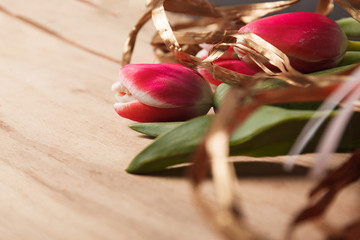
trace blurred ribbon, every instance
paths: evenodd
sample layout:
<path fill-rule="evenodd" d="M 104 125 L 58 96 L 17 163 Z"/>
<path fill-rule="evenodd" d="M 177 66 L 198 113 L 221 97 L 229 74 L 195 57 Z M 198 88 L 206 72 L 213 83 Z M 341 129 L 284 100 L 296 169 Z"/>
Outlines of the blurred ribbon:
<path fill-rule="evenodd" d="M 333 0 L 320 0 L 318 3 L 317 7 L 316 12 L 323 15 L 329 15 L 332 11 L 334 7 Z"/>

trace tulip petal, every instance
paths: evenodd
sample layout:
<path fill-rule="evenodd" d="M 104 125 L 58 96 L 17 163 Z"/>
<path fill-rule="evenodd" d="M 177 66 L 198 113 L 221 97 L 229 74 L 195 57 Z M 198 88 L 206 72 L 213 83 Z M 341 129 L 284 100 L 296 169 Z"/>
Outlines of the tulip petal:
<path fill-rule="evenodd" d="M 212 94 L 210 86 L 202 76 L 194 70 L 179 64 L 167 63 L 163 63 L 161 64 L 135 64 L 125 65 L 120 72 L 120 81 L 136 99 L 145 104 L 151 106 L 165 108 L 192 106 L 203 101 L 210 105 L 211 105 Z"/>
<path fill-rule="evenodd" d="M 179 64 L 169 63 L 162 63 L 160 64 L 132 64 L 126 65 L 120 70 L 119 81 L 112 85 L 112 89 L 116 94 L 117 103 L 115 103 L 115 109 L 120 116 L 136 121 L 144 122 L 182 121 L 205 114 L 206 114 L 212 106 L 212 91 L 209 84 L 199 73 L 192 69 Z"/>
<path fill-rule="evenodd" d="M 218 60 L 214 61 L 214 63 L 219 66 L 242 74 L 248 75 L 250 76 L 255 74 L 256 72 L 247 66 L 243 61 L 239 60 Z M 214 79 L 212 76 L 206 69 L 200 68 L 199 71 L 200 73 L 208 82 L 217 86 L 224 82 Z"/>
<path fill-rule="evenodd" d="M 200 115 L 204 115 L 208 112 L 209 108 L 198 109 L 194 107 L 165 108 L 159 108 L 151 106 L 146 105 L 138 101 L 134 101 L 127 103 L 115 103 L 114 106 L 116 112 L 122 117 L 127 118 L 134 121 L 143 122 L 160 122 L 181 121 L 185 121 Z"/>
<path fill-rule="evenodd" d="M 294 68 L 304 73 L 308 73 L 325 69 L 335 67 L 342 58 L 345 53 L 347 45 L 347 38 L 339 26 L 334 21 L 327 17 L 316 13 L 306 12 L 297 12 L 276 15 L 259 19 L 240 28 L 239 33 L 254 33 L 282 51 L 289 57 L 291 64 Z"/>

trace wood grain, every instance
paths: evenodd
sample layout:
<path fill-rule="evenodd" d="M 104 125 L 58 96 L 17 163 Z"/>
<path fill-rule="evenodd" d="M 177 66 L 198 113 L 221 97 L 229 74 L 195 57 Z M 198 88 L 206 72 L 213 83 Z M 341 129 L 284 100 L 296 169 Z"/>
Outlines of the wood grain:
<path fill-rule="evenodd" d="M 221 239 L 208 225 L 194 204 L 190 185 L 183 171 L 172 171 L 152 176 L 140 176 L 127 174 L 124 170 L 134 156 L 152 141 L 130 130 L 127 126 L 131 122 L 117 116 L 113 109 L 113 95 L 110 90 L 111 84 L 116 81 L 119 64 L 85 49 L 89 49 L 118 60 L 127 34 L 145 9 L 143 1 L 103 1 L 113 6 L 98 9 L 82 1 L 70 0 L 34 0 L 26 4 L 20 0 L 1 0 L 0 5 L 4 11 L 0 11 L 0 139 L 0 239 L 186 239 Z M 259 178 L 251 175 L 239 178 L 238 189 L 250 227 L 257 230 L 269 239 L 281 239 L 287 224 L 293 215 L 305 204 L 307 192 L 314 183 L 301 177 L 281 177 L 278 170 L 280 158 L 262 159 L 246 158 L 247 166 L 262 168 L 270 166 L 261 163 L 266 160 L 274 163 L 275 168 L 271 168 L 275 177 L 263 176 Z M 329 214 L 329 224 L 337 229 L 354 218 L 359 210 L 359 185 L 354 185 L 343 193 Z M 154 58 L 148 45 L 152 30 L 150 25 L 140 36 L 134 59 L 135 62 L 153 62 Z M 314 225 L 303 227 L 298 233 L 299 239 L 321 239 L 321 231 Z M 55 32 L 58 36 L 45 31 L 33 23 Z M 311 161 L 311 155 L 301 157 L 305 160 Z M 337 159 L 344 159 L 344 155 L 339 155 Z M 85 47 L 80 49 L 76 43 Z"/>

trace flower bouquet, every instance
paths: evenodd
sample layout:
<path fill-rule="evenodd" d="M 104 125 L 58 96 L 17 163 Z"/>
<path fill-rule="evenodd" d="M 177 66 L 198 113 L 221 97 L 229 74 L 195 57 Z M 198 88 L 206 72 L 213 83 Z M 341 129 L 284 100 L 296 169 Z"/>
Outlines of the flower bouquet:
<path fill-rule="evenodd" d="M 118 82 L 111 87 L 116 94 L 115 110 L 120 116 L 139 122 L 131 125 L 132 129 L 155 138 L 153 142 L 135 157 L 126 170 L 130 173 L 145 174 L 186 163 L 191 163 L 190 177 L 196 198 L 204 212 L 208 214 L 214 225 L 229 239 L 257 239 L 256 232 L 247 228 L 235 196 L 234 183 L 236 178 L 233 164 L 228 159 L 228 155 L 261 157 L 268 156 L 285 156 L 284 169 L 291 172 L 298 154 L 313 152 L 317 153 L 310 176 L 321 180 L 311 193 L 311 199 L 315 201 L 299 213 L 289 227 L 288 238 L 291 238 L 292 229 L 300 223 L 321 216 L 340 190 L 360 178 L 360 51 L 360 44 L 352 39 L 360 36 L 360 12 L 353 1 L 334 0 L 352 16 L 335 21 L 327 17 L 334 7 L 333 0 L 319 1 L 316 12 L 295 12 L 276 14 L 281 10 L 300 2 L 300 0 L 277 1 L 233 6 L 217 6 L 205 0 L 151 0 L 146 3 L 149 9 L 133 28 L 125 45 Z M 151 42 L 155 54 L 160 61 L 156 64 L 131 64 L 131 56 L 135 46 L 137 34 L 151 18 L 157 30 Z M 216 205 L 207 201 L 199 188 L 211 171 L 218 198 Z M 328 163 L 333 152 L 347 152 L 352 154 L 348 160 L 335 170 L 329 171 Z M 337 234 L 338 239 L 360 239 L 360 222 L 356 222 Z M 167 13 L 174 14 L 178 22 L 170 23 Z M 208 113 L 213 106 L 214 113 Z"/>

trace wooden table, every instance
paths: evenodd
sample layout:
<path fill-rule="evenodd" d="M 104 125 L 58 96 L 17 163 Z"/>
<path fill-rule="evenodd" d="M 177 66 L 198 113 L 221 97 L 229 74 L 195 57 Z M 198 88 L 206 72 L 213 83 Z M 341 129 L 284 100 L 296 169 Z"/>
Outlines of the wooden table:
<path fill-rule="evenodd" d="M 143 0 L 102 1 L 58 0 L 0 0 L 0 138 L 0 239 L 132 239 L 182 239 L 221 239 L 219 235 L 209 226 L 194 203 L 190 184 L 186 176 L 178 172 L 145 176 L 131 175 L 124 171 L 131 159 L 152 141 L 126 127 L 131 121 L 118 117 L 113 108 L 114 96 L 110 90 L 111 84 L 116 81 L 122 48 L 129 31 L 146 9 Z M 282 239 L 287 224 L 306 202 L 308 192 L 315 183 L 302 177 L 278 177 L 279 171 L 272 169 L 274 177 L 239 177 L 238 190 L 246 217 L 250 227 L 269 239 Z M 327 215 L 327 224 L 337 229 L 355 218 L 359 209 L 359 185 L 353 185 L 342 193 Z M 155 62 L 152 52 L 148 44 L 154 30 L 150 23 L 140 35 L 133 62 Z M 300 228 L 297 234 L 298 239 L 321 239 L 322 231 L 315 225 L 307 225 Z M 279 170 L 281 158 L 257 159 L 245 158 L 250 163 L 263 167 L 260 161 L 273 161 Z M 312 160 L 312 155 L 306 155 L 301 160 Z M 101 5 L 97 9 L 91 3 Z M 338 155 L 338 159 L 344 159 L 344 155 Z"/>

